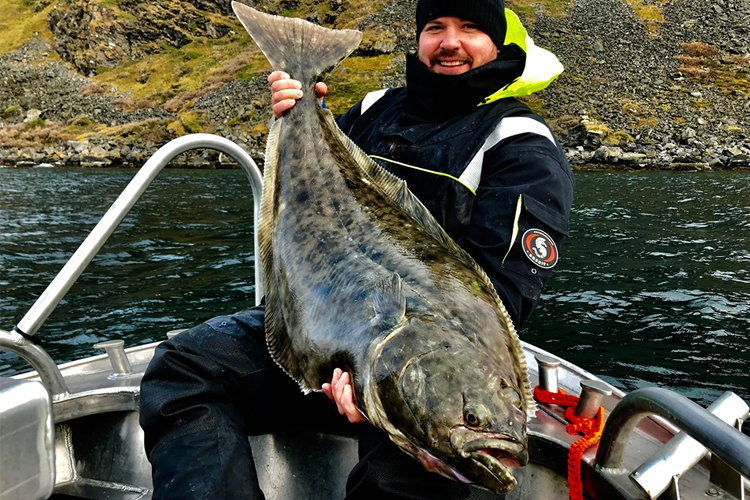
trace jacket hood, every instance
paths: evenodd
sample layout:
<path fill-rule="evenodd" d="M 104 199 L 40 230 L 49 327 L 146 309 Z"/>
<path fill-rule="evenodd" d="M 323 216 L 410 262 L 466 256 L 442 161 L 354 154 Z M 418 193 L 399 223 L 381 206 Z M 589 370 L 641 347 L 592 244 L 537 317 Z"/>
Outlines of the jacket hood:
<path fill-rule="evenodd" d="M 515 13 L 506 8 L 505 11 L 507 27 L 505 45 L 515 44 L 521 48 L 526 54 L 524 69 L 519 78 L 509 84 L 502 87 L 492 94 L 485 97 L 479 105 L 485 105 L 500 99 L 528 95 L 543 89 L 552 83 L 564 70 L 563 66 L 558 59 L 552 52 L 536 46 Z"/>

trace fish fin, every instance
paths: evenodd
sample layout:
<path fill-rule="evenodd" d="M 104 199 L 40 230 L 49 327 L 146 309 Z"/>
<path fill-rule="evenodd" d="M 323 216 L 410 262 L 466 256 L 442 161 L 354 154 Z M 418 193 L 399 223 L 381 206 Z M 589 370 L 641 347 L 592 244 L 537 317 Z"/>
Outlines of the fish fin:
<path fill-rule="evenodd" d="M 321 76 L 326 74 L 358 47 L 363 34 L 355 30 L 335 30 L 316 25 L 302 19 L 277 16 L 261 12 L 233 0 L 232 7 L 240 21 L 269 61 L 274 69 L 283 71 L 303 83 L 303 88 L 307 88 Z"/>
<path fill-rule="evenodd" d="M 392 327 L 399 324 L 404 321 L 406 310 L 406 295 L 403 287 L 403 283 L 397 272 L 390 276 L 386 277 L 375 284 L 375 288 L 373 294 L 374 305 L 377 321 L 382 324 Z"/>
<path fill-rule="evenodd" d="M 260 209 L 258 230 L 259 258 L 262 264 L 266 283 L 265 289 L 266 293 L 265 325 L 267 346 L 272 359 L 289 375 L 298 382 L 303 392 L 308 393 L 315 388 L 306 383 L 303 371 L 293 355 L 291 340 L 286 328 L 281 312 L 273 306 L 281 302 L 278 287 L 269 282 L 271 278 L 276 280 L 283 279 L 277 272 L 274 266 L 273 242 L 273 234 L 278 206 L 277 200 L 278 168 L 278 149 L 277 145 L 282 121 L 276 121 L 269 132 L 265 157 L 263 190 Z"/>
<path fill-rule="evenodd" d="M 273 275 L 273 257 L 272 232 L 275 222 L 278 204 L 276 199 L 278 179 L 278 139 L 282 121 L 276 121 L 271 128 L 267 141 L 263 174 L 263 189 L 260 208 L 258 229 L 259 257 L 262 264 L 266 281 Z"/>
<path fill-rule="evenodd" d="M 329 127 L 354 160 L 356 165 L 371 179 L 372 183 L 380 188 L 388 198 L 400 206 L 428 232 L 432 238 L 436 240 L 449 251 L 456 254 L 461 258 L 468 257 L 469 261 L 474 262 L 447 234 L 425 206 L 421 202 L 408 188 L 407 183 L 402 179 L 389 172 L 380 166 L 343 133 L 338 127 L 331 113 L 326 111 L 325 117 Z"/>

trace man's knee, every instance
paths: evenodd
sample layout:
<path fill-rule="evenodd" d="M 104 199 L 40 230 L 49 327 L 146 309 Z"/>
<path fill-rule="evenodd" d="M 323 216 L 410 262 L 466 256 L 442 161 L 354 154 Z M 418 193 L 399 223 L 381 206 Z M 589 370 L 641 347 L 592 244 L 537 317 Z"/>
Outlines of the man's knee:
<path fill-rule="evenodd" d="M 251 311 L 215 318 L 183 332 L 157 346 L 141 383 L 141 422 L 145 430 L 171 424 L 175 421 L 184 421 L 189 413 L 193 419 L 199 414 L 215 414 L 214 410 L 206 409 L 206 403 L 212 401 L 229 401 L 242 398 L 242 379 L 249 374 L 274 365 L 268 353 L 264 338 L 262 311 Z"/>
<path fill-rule="evenodd" d="M 167 346 L 172 345 L 185 347 L 192 346 L 201 346 L 206 343 L 215 335 L 227 335 L 235 339 L 244 339 L 248 337 L 257 338 L 264 338 L 265 333 L 264 312 L 264 307 L 258 306 L 229 315 L 217 316 L 180 333 L 163 344 Z"/>

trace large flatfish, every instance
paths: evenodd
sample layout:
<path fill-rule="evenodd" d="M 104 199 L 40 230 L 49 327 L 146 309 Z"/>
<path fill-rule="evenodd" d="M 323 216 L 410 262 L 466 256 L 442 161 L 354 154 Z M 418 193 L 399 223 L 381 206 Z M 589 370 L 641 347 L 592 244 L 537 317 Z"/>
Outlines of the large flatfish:
<path fill-rule="evenodd" d="M 267 144 L 259 235 L 260 253 L 266 281 L 266 330 L 268 346 L 275 361 L 306 391 L 318 391 L 337 366 L 352 373 L 355 394 L 365 418 L 388 434 L 391 440 L 429 469 L 454 479 L 473 482 L 499 494 L 513 489 L 516 480 L 507 467 L 523 465 L 528 461 L 526 427 L 527 413 L 534 409 L 521 346 L 511 321 L 487 276 L 468 254 L 452 241 L 402 181 L 380 167 L 339 130 L 330 111 L 322 108 L 313 88 L 317 81 L 359 46 L 361 32 L 327 29 L 299 19 L 268 15 L 233 1 L 235 13 L 273 66 L 303 83 L 304 97 L 271 127 Z"/>

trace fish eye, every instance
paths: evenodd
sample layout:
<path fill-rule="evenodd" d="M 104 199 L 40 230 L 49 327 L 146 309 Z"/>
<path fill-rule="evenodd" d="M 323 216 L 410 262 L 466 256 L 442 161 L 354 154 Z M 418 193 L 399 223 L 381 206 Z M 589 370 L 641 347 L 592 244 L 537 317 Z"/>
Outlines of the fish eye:
<path fill-rule="evenodd" d="M 481 406 L 470 405 L 464 408 L 464 414 L 463 412 L 464 421 L 468 426 L 475 427 L 484 427 L 487 423 L 487 411 Z"/>

